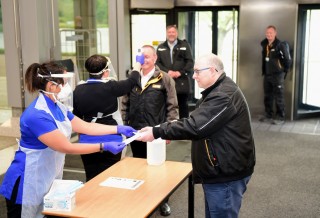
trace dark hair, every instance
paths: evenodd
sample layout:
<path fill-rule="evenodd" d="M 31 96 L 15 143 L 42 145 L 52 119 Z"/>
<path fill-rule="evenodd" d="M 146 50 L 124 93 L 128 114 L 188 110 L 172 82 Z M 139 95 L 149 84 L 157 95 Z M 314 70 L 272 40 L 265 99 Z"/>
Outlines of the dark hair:
<path fill-rule="evenodd" d="M 91 73 L 97 73 L 101 71 L 106 67 L 108 63 L 108 59 L 105 56 L 99 55 L 96 54 L 89 57 L 85 62 L 85 67 L 88 72 L 89 72 L 89 76 L 91 78 L 100 79 L 103 75 L 104 74 L 94 75 L 90 74 Z"/>
<path fill-rule="evenodd" d="M 53 74 L 62 74 L 66 71 L 65 67 L 53 62 L 47 62 L 42 64 L 36 63 L 34 63 L 29 66 L 26 71 L 25 78 L 25 82 L 27 89 L 30 93 L 33 93 L 39 90 L 45 90 L 46 85 L 49 81 L 53 81 L 59 84 L 64 84 L 64 80 L 63 78 L 59 78 L 49 77 Z"/>
<path fill-rule="evenodd" d="M 270 25 L 266 28 L 268 29 L 272 28 L 273 29 L 276 31 L 276 27 L 274 25 Z"/>
<path fill-rule="evenodd" d="M 169 25 L 166 27 L 166 31 L 167 30 L 171 28 L 176 28 L 174 29 L 178 30 L 176 25 L 174 23 L 173 25 Z"/>

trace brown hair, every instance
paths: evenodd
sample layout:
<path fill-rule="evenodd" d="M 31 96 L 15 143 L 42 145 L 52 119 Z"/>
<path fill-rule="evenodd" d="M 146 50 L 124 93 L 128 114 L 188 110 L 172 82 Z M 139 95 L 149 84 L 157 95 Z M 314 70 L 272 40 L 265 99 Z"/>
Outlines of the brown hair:
<path fill-rule="evenodd" d="M 272 28 L 273 29 L 276 31 L 276 27 L 274 25 L 270 25 L 266 28 L 268 29 Z"/>
<path fill-rule="evenodd" d="M 174 29 L 178 30 L 176 25 L 174 24 L 173 25 L 169 25 L 166 27 L 166 31 L 167 30 L 171 28 L 175 28 Z"/>
<path fill-rule="evenodd" d="M 25 78 L 25 82 L 27 90 L 31 93 L 33 93 L 39 90 L 45 90 L 46 85 L 49 81 L 53 81 L 59 84 L 64 84 L 64 82 L 63 78 L 55 78 L 50 76 L 53 74 L 62 74 L 64 73 L 66 69 L 62 66 L 54 62 L 47 62 L 42 64 L 36 63 L 34 63 L 29 66 L 26 71 Z"/>

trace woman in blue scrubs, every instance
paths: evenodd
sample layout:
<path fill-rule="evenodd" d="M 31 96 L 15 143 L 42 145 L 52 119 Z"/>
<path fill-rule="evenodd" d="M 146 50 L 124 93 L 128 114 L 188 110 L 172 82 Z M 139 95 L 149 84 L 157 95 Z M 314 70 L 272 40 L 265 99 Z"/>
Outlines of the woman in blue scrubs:
<path fill-rule="evenodd" d="M 125 145 L 121 142 L 105 142 L 89 144 L 83 143 L 70 143 L 70 139 L 72 131 L 79 133 L 91 135 L 122 134 L 128 137 L 132 136 L 135 130 L 128 126 L 112 126 L 85 122 L 76 116 L 64 105 L 57 100 L 58 93 L 62 91 L 65 80 L 65 71 L 63 67 L 52 62 L 40 64 L 36 63 L 29 66 L 25 75 L 25 79 L 26 87 L 30 93 L 39 93 L 38 97 L 33 101 L 23 113 L 20 119 L 21 140 L 19 142 L 19 147 L 0 187 L 0 194 L 6 198 L 7 210 L 8 218 L 17 217 L 29 218 L 44 217 L 41 212 L 43 208 L 43 197 L 49 190 L 52 184 L 55 179 L 62 179 L 65 156 L 66 153 L 71 154 L 87 154 L 99 151 L 110 151 L 115 154 L 121 152 Z"/>

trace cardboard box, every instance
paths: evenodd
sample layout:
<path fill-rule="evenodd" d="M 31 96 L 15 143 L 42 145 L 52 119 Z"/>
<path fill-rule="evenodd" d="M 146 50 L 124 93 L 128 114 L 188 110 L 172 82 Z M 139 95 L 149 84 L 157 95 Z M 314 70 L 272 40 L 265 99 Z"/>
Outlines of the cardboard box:
<path fill-rule="evenodd" d="M 75 193 L 73 193 L 68 195 L 57 197 L 50 196 L 48 193 L 44 198 L 44 210 L 50 210 L 67 211 L 71 211 L 76 206 Z"/>
<path fill-rule="evenodd" d="M 51 210 L 66 211 L 70 211 L 75 208 L 76 204 L 76 192 L 79 188 L 83 187 L 83 183 L 79 181 L 75 180 L 55 180 L 52 185 L 49 191 L 44 197 L 44 210 Z"/>

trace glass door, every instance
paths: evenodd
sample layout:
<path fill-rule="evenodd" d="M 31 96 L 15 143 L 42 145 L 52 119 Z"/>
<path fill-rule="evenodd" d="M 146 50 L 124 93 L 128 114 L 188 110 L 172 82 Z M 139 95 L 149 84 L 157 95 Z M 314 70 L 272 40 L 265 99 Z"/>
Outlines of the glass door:
<path fill-rule="evenodd" d="M 223 61 L 226 74 L 235 81 L 237 80 L 237 59 L 238 47 L 238 8 L 206 8 L 193 10 L 181 8 L 176 10 L 178 11 L 176 19 L 178 20 L 179 38 L 187 40 L 190 44 L 193 51 L 194 58 L 196 59 L 202 55 L 210 53 L 216 53 Z M 202 91 L 192 79 L 192 97 L 191 101 L 195 101 L 201 97 L 200 92 Z"/>
<path fill-rule="evenodd" d="M 238 8 L 232 7 L 215 8 L 209 7 L 185 8 L 181 7 L 166 11 L 146 10 L 135 10 L 131 11 L 131 40 L 132 44 L 131 53 L 133 62 L 138 49 L 144 44 L 150 44 L 155 47 L 166 39 L 166 28 L 167 24 L 177 24 L 179 33 L 178 34 L 179 39 L 187 40 L 191 47 L 195 59 L 204 54 L 213 52 L 221 57 L 225 65 L 225 73 L 235 81 L 237 80 L 237 64 L 238 42 Z M 200 96 L 201 91 L 190 75 L 192 83 L 192 91 L 190 97 L 190 102 L 195 102 Z"/>
<path fill-rule="evenodd" d="M 297 109 L 296 116 L 299 118 L 315 116 L 320 114 L 320 99 L 318 94 L 320 91 L 319 80 L 320 82 L 320 75 L 319 71 L 320 65 L 320 57 L 318 53 L 320 49 L 320 44 L 318 43 L 320 36 L 320 29 L 318 23 L 320 19 L 320 6 L 315 7 L 313 6 L 301 6 L 299 10 L 299 24 L 298 42 L 301 42 L 301 45 L 298 45 L 298 51 L 297 60 L 299 59 L 298 63 L 302 63 L 298 67 L 300 73 L 297 76 L 297 88 L 298 92 Z"/>

